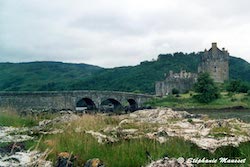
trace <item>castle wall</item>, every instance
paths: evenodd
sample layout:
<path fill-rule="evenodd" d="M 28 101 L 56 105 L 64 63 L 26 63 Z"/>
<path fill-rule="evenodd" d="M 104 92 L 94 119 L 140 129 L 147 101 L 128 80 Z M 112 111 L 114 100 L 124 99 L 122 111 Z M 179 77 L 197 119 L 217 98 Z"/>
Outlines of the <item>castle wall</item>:
<path fill-rule="evenodd" d="M 229 57 L 229 53 L 223 48 L 222 50 L 218 49 L 216 43 L 214 43 L 213 42 L 212 47 L 209 51 L 205 51 L 202 57 L 201 58 L 201 62 L 199 67 L 198 70 L 199 74 L 201 72 L 207 72 L 210 74 L 211 78 L 213 78 L 215 82 L 222 83 L 227 80 L 229 79 L 229 67 L 228 63 Z"/>
<path fill-rule="evenodd" d="M 160 81 L 156 82 L 155 86 L 156 96 L 163 96 L 167 95 L 172 94 L 172 91 L 175 87 L 175 89 L 179 90 L 180 93 L 184 93 L 192 88 L 197 79 L 197 75 L 192 73 L 188 73 L 184 71 L 182 71 L 179 73 L 174 73 L 171 71 L 168 73 L 170 74 L 164 81 Z"/>
<path fill-rule="evenodd" d="M 222 83 L 227 80 L 229 79 L 229 71 L 228 62 L 224 61 L 209 61 L 200 65 L 202 66 L 200 71 L 198 72 L 208 72 L 210 74 L 211 78 L 213 78 L 215 82 Z"/>
<path fill-rule="evenodd" d="M 164 88 L 164 81 L 159 81 L 157 82 L 156 82 L 155 86 L 156 96 L 164 96 L 164 91 L 165 93 Z"/>

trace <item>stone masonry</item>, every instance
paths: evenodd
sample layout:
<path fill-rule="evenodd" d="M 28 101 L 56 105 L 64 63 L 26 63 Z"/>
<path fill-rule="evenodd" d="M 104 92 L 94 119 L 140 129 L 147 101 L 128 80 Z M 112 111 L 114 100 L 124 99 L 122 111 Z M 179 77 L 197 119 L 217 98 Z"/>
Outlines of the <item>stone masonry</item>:
<path fill-rule="evenodd" d="M 222 83 L 227 80 L 229 79 L 229 65 L 228 61 L 229 59 L 229 55 L 228 51 L 223 48 L 221 50 L 217 48 L 217 44 L 216 43 L 212 43 L 212 48 L 207 51 L 206 48 L 201 58 L 201 62 L 198 68 L 198 73 L 204 72 L 208 72 L 210 74 L 211 78 L 213 78 L 215 82 Z"/>
<path fill-rule="evenodd" d="M 6 108 L 13 108 L 19 111 L 35 110 L 39 111 L 44 110 L 51 110 L 55 111 L 66 110 L 70 110 L 75 111 L 78 106 L 77 105 L 78 102 L 84 99 L 87 105 L 94 105 L 97 110 L 101 107 L 103 101 L 109 99 L 113 102 L 117 102 L 114 105 L 118 103 L 122 106 L 129 105 L 136 105 L 136 107 L 142 107 L 144 103 L 154 97 L 151 95 L 137 94 L 124 92 L 110 91 L 86 91 L 53 91 L 45 92 L 47 91 L 39 92 L 0 92 L 0 107 Z M 129 104 L 133 102 L 136 104 Z"/>
<path fill-rule="evenodd" d="M 183 70 L 179 72 L 181 73 L 173 73 L 173 71 L 170 71 L 169 74 L 164 81 L 160 81 L 156 82 L 155 88 L 157 97 L 158 96 L 162 96 L 170 94 L 172 94 L 172 90 L 175 88 L 176 89 L 181 93 L 183 93 L 188 90 L 190 90 L 197 79 L 197 74 L 193 73 L 187 72 L 184 70 Z"/>
<path fill-rule="evenodd" d="M 200 63 L 198 67 L 198 73 L 201 73 L 208 72 L 213 80 L 218 83 L 222 83 L 227 80 L 229 79 L 229 55 L 228 51 L 223 48 L 221 50 L 217 48 L 217 43 L 212 43 L 212 48 L 207 51 L 205 48 L 205 50 L 201 57 Z M 181 73 L 174 73 L 170 70 L 169 74 L 164 81 L 157 81 L 155 85 L 155 88 L 156 96 L 164 96 L 172 93 L 173 88 L 178 89 L 180 93 L 184 93 L 186 91 L 190 90 L 193 86 L 197 79 L 198 74 L 186 72 L 187 71 L 183 70 L 179 72 Z"/>

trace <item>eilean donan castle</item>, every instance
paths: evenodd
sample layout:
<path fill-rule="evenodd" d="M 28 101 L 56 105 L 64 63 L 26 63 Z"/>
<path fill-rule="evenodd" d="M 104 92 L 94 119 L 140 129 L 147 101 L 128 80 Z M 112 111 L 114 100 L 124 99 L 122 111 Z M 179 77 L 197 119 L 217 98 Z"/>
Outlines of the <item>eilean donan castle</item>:
<path fill-rule="evenodd" d="M 215 82 L 219 83 L 223 83 L 225 81 L 229 79 L 229 55 L 228 51 L 223 48 L 221 50 L 217 47 L 217 43 L 212 43 L 212 47 L 208 50 L 205 49 L 205 50 L 202 54 L 198 68 L 197 72 L 199 73 L 208 72 Z M 155 87 L 155 91 L 157 96 L 162 96 L 166 95 L 171 94 L 173 89 L 177 89 L 180 93 L 184 93 L 192 88 L 197 79 L 198 74 L 196 73 L 192 73 L 184 71 L 186 70 L 181 70 L 180 73 L 173 73 L 173 71 L 170 71 L 165 80 L 156 82 Z"/>

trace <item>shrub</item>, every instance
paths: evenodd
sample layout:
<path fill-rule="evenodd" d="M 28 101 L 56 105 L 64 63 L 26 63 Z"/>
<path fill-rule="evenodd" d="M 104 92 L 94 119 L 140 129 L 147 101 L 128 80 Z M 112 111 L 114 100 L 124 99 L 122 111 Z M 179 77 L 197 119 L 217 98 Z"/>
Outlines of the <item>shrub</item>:
<path fill-rule="evenodd" d="M 219 92 L 218 88 L 215 84 L 213 80 L 209 75 L 208 73 L 201 73 L 198 78 L 198 80 L 196 84 L 195 82 L 194 88 L 195 92 L 199 93 L 193 97 L 199 101 L 199 102 L 204 103 L 209 103 L 214 100 L 218 98 L 219 98 Z"/>
<path fill-rule="evenodd" d="M 176 94 L 175 97 L 177 97 L 177 98 L 182 96 L 178 95 L 180 94 Z"/>
<path fill-rule="evenodd" d="M 240 100 L 243 102 L 244 102 L 247 101 L 245 102 L 249 101 L 249 98 L 248 97 L 245 97 Z"/>
<path fill-rule="evenodd" d="M 172 94 L 179 94 L 179 90 L 175 88 L 172 89 Z"/>
<path fill-rule="evenodd" d="M 228 97 L 232 97 L 234 94 L 235 93 L 229 92 L 227 94 Z"/>
<path fill-rule="evenodd" d="M 231 98 L 230 101 L 233 102 L 237 101 L 237 99 L 235 98 Z"/>
<path fill-rule="evenodd" d="M 238 88 L 240 85 L 240 81 L 238 80 L 234 80 L 230 81 L 226 87 L 226 90 L 229 92 L 236 92 Z"/>
<path fill-rule="evenodd" d="M 229 92 L 236 92 L 243 93 L 247 93 L 249 89 L 249 85 L 248 87 L 247 83 L 243 82 L 239 80 L 232 80 L 232 82 L 231 80 L 227 86 L 226 85 L 226 90 Z"/>
<path fill-rule="evenodd" d="M 248 90 L 247 95 L 248 96 L 250 96 L 250 90 Z"/>
<path fill-rule="evenodd" d="M 192 124 L 193 124 L 193 121 L 190 117 L 187 121 Z"/>
<path fill-rule="evenodd" d="M 248 85 L 247 85 L 244 83 L 243 83 L 238 87 L 237 92 L 243 93 L 247 93 L 249 89 Z"/>

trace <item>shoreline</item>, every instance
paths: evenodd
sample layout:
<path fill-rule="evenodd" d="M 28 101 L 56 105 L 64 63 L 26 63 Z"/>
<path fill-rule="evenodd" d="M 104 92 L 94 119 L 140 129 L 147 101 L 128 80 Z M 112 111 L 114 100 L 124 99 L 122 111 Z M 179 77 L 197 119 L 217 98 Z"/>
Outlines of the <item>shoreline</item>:
<path fill-rule="evenodd" d="M 250 108 L 246 108 L 242 106 L 237 106 L 233 107 L 219 108 L 182 108 L 168 107 L 171 108 L 176 111 L 185 111 L 190 112 L 205 111 L 210 111 L 212 112 L 217 111 L 230 112 L 237 111 L 246 112 L 250 112 Z"/>

